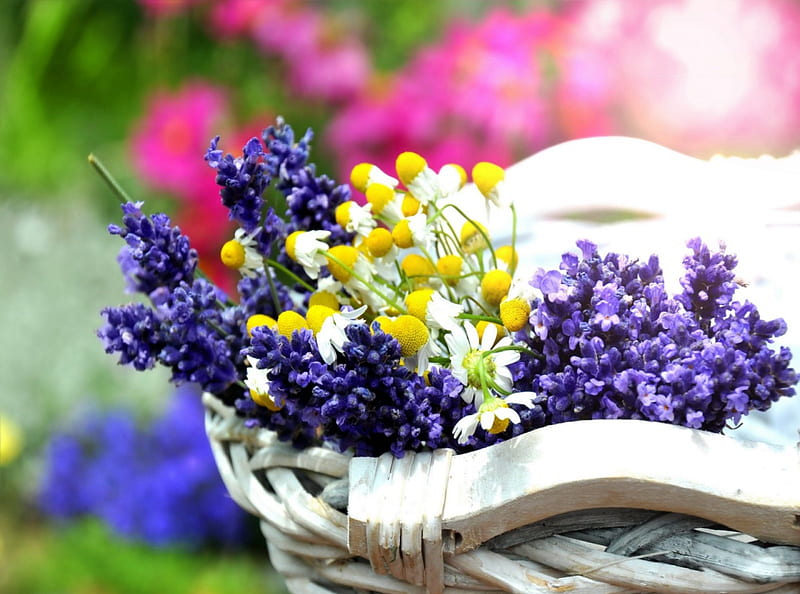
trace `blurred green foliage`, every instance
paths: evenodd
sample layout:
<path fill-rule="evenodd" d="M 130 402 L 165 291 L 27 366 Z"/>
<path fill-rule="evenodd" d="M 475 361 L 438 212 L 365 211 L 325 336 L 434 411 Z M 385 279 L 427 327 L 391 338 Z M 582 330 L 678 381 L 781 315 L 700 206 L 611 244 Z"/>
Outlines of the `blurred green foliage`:
<path fill-rule="evenodd" d="M 245 556 L 206 551 L 194 552 L 178 549 L 155 549 L 115 537 L 99 521 L 88 519 L 78 523 L 45 531 L 41 526 L 26 526 L 25 531 L 17 531 L 13 540 L 7 537 L 0 552 L 0 591 L 10 594 L 42 594 L 55 592 L 121 594 L 148 594 L 154 592 L 177 594 L 191 593 L 240 594 L 247 592 L 276 593 L 286 592 L 282 583 L 269 567 L 265 547 L 262 555 Z"/>

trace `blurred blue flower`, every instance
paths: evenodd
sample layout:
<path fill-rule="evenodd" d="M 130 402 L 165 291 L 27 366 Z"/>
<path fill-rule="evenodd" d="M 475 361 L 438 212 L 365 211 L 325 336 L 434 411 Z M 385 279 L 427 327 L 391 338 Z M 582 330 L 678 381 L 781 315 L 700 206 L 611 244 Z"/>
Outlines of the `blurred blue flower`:
<path fill-rule="evenodd" d="M 229 546 L 245 543 L 247 531 L 246 515 L 230 498 L 218 474 L 202 424 L 203 413 L 199 389 L 188 383 L 174 392 L 169 408 L 148 426 L 139 428 L 128 411 L 92 412 L 75 427 L 54 435 L 47 449 L 44 477 L 39 489 L 38 500 L 41 509 L 52 516 L 63 520 L 85 515 L 97 515 L 120 535 L 156 546 L 180 545 L 193 548 L 213 544 Z"/>

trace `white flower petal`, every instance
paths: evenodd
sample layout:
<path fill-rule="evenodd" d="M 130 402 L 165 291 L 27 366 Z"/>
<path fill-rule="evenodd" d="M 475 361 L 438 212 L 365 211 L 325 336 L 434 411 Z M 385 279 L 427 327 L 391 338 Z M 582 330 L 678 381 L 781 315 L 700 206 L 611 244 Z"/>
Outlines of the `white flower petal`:
<path fill-rule="evenodd" d="M 459 420 L 456 424 L 453 431 L 454 436 L 459 444 L 465 444 L 474 433 L 478 424 L 478 413 L 473 413 L 475 414 L 468 415 Z"/>

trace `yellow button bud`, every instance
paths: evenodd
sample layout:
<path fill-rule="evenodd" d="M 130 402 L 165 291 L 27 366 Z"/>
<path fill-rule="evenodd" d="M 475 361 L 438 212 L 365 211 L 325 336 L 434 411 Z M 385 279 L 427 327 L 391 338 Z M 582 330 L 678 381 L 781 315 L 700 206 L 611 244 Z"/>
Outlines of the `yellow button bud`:
<path fill-rule="evenodd" d="M 498 306 L 507 295 L 512 282 L 512 278 L 510 274 L 503 270 L 495 269 L 486 273 L 481 281 L 481 290 L 484 298 L 491 306 Z"/>
<path fill-rule="evenodd" d="M 309 298 L 309 307 L 316 305 L 323 305 L 338 311 L 340 306 L 337 296 L 329 291 L 319 291 L 312 294 Z"/>
<path fill-rule="evenodd" d="M 391 232 L 387 229 L 382 227 L 377 227 L 370 232 L 365 241 L 368 250 L 371 256 L 376 257 L 382 257 L 389 253 L 394 244 Z"/>
<path fill-rule="evenodd" d="M 426 282 L 430 276 L 434 275 L 435 271 L 431 262 L 426 258 L 418 254 L 409 254 L 402 260 L 401 267 L 406 276 L 414 278 L 418 282 Z"/>
<path fill-rule="evenodd" d="M 495 252 L 497 259 L 507 264 L 508 268 L 515 269 L 518 263 L 518 253 L 509 245 L 498 247 Z"/>
<path fill-rule="evenodd" d="M 304 232 L 302 231 L 295 231 L 288 236 L 285 241 L 285 247 L 286 253 L 289 257 L 291 259 L 296 262 L 296 245 L 298 237 Z"/>
<path fill-rule="evenodd" d="M 394 322 L 387 333 L 391 334 L 400 344 L 402 357 L 408 357 L 413 356 L 427 343 L 429 336 L 425 323 L 414 316 L 410 315 L 400 315 Z"/>
<path fill-rule="evenodd" d="M 485 320 L 481 320 L 476 323 L 475 327 L 478 334 L 479 339 L 483 340 L 482 339 L 485 331 L 490 325 L 495 327 L 497 331 L 496 335 L 498 338 L 503 336 L 507 333 L 505 327 L 495 323 L 486 321 Z"/>
<path fill-rule="evenodd" d="M 325 320 L 335 314 L 339 309 L 333 309 L 324 305 L 313 305 L 310 306 L 306 315 L 306 318 L 308 325 L 315 335 L 320 331 Z"/>
<path fill-rule="evenodd" d="M 400 248 L 410 248 L 414 246 L 413 238 L 409 224 L 408 219 L 401 219 L 394 227 L 391 232 L 394 243 Z"/>
<path fill-rule="evenodd" d="M 401 210 L 404 216 L 409 217 L 414 215 L 418 213 L 421 205 L 420 201 L 418 200 L 410 194 L 406 194 L 403 198 L 401 206 Z"/>
<path fill-rule="evenodd" d="M 425 159 L 418 154 L 413 152 L 403 152 L 396 158 L 396 168 L 398 176 L 403 183 L 407 186 L 415 179 L 417 175 L 427 167 L 427 163 Z"/>
<path fill-rule="evenodd" d="M 359 255 L 359 250 L 351 246 L 341 245 L 330 247 L 329 253 L 331 257 L 326 257 L 329 270 L 332 276 L 339 282 L 345 283 L 351 278 L 352 272 Z"/>
<path fill-rule="evenodd" d="M 489 236 L 488 231 L 485 226 L 478 222 L 474 221 L 468 221 L 463 224 L 460 235 L 461 246 L 465 253 L 472 254 L 484 249 L 488 244 L 487 239 Z"/>
<path fill-rule="evenodd" d="M 305 318 L 298 313 L 292 310 L 282 312 L 278 317 L 277 322 L 278 333 L 290 339 L 295 330 L 304 329 L 308 329 L 308 325 Z"/>
<path fill-rule="evenodd" d="M 266 326 L 269 328 L 274 328 L 277 324 L 276 320 L 269 316 L 262 314 L 256 314 L 249 317 L 246 323 L 246 327 L 248 336 L 252 336 L 252 332 L 253 328 L 261 326 Z"/>
<path fill-rule="evenodd" d="M 335 212 L 335 219 L 337 223 L 344 229 L 350 221 L 350 209 L 353 204 L 356 204 L 352 201 L 348 201 L 343 203 L 336 207 Z"/>
<path fill-rule="evenodd" d="M 350 176 L 350 181 L 353 187 L 363 193 L 366 191 L 369 179 L 370 173 L 374 165 L 367 163 L 360 163 L 353 167 Z"/>
<path fill-rule="evenodd" d="M 420 289 L 413 291 L 406 296 L 404 302 L 409 314 L 414 316 L 424 322 L 426 320 L 427 308 L 428 304 L 435 290 L 427 288 L 429 289 Z"/>
<path fill-rule="evenodd" d="M 243 246 L 238 240 L 233 239 L 226 242 L 222 247 L 220 253 L 221 260 L 226 267 L 234 269 L 239 269 L 245 264 L 245 251 Z"/>
<path fill-rule="evenodd" d="M 372 205 L 372 210 L 375 215 L 379 215 L 395 198 L 395 190 L 381 183 L 372 183 L 366 190 L 366 198 L 368 203 Z"/>
<path fill-rule="evenodd" d="M 505 177 L 505 172 L 502 168 L 495 164 L 487 162 L 479 162 L 472 168 L 472 178 L 478 188 L 483 195 L 488 198 L 495 199 L 491 194 L 499 182 L 503 181 Z"/>
<path fill-rule="evenodd" d="M 520 298 L 515 298 L 502 301 L 499 307 L 500 317 L 504 325 L 509 331 L 514 332 L 521 330 L 528 324 L 529 318 L 531 311 L 531 306 L 527 301 Z"/>
<path fill-rule="evenodd" d="M 447 284 L 451 286 L 457 285 L 460 279 L 458 278 L 461 274 L 463 263 L 463 261 L 461 257 L 457 255 L 445 255 L 437 261 L 437 270 Z"/>

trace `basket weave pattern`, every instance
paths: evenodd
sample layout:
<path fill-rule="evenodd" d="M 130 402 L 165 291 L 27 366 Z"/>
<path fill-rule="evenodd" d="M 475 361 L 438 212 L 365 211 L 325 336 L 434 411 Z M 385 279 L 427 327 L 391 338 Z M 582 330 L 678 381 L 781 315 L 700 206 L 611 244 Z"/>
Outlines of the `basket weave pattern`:
<path fill-rule="evenodd" d="M 455 456 L 448 450 L 407 455 L 396 461 L 388 454 L 378 458 L 354 459 L 319 446 L 297 451 L 265 429 L 247 429 L 234 411 L 205 394 L 206 430 L 221 476 L 235 502 L 259 519 L 273 566 L 283 576 L 290 591 L 308 593 L 369 592 L 401 593 L 446 592 L 569 592 L 592 593 L 629 592 L 800 592 L 800 525 L 777 531 L 774 540 L 759 534 L 759 542 L 721 524 L 715 515 L 709 520 L 684 513 L 692 507 L 677 498 L 673 510 L 632 509 L 637 496 L 621 493 L 621 507 L 575 510 L 556 502 L 552 509 L 569 510 L 531 522 L 537 513 L 501 506 L 476 515 L 473 530 L 468 516 L 457 518 L 445 508 L 445 493 L 454 488 L 451 465 L 465 456 Z M 797 481 L 785 486 L 793 492 L 764 511 L 745 502 L 742 508 L 764 517 L 767 524 L 787 513 L 794 523 L 800 524 L 800 492 Z M 783 470 L 800 475 L 800 456 L 795 466 Z M 642 501 L 651 502 L 645 490 Z M 718 517 L 728 517 L 721 508 Z"/>

